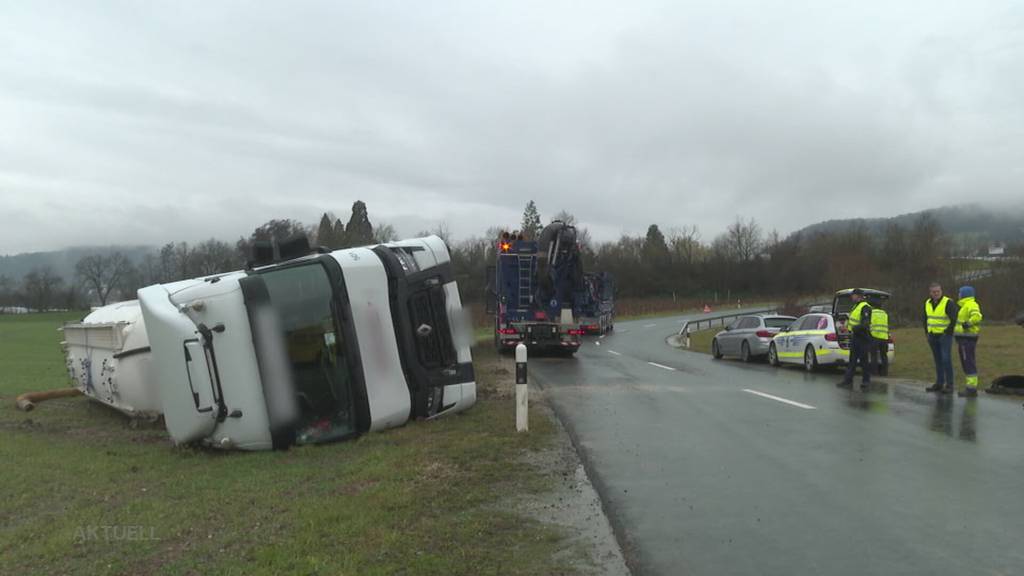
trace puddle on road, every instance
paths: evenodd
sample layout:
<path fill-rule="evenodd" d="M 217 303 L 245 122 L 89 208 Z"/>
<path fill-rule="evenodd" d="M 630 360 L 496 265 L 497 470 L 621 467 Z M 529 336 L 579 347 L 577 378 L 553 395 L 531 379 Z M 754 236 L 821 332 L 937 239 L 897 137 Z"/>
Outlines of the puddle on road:
<path fill-rule="evenodd" d="M 968 442 L 977 442 L 977 416 L 978 404 L 977 400 L 958 400 L 953 395 L 936 395 L 909 385 L 875 382 L 869 392 L 861 392 L 857 387 L 847 393 L 846 404 L 850 407 L 870 413 L 889 414 L 918 421 L 929 430 Z"/>

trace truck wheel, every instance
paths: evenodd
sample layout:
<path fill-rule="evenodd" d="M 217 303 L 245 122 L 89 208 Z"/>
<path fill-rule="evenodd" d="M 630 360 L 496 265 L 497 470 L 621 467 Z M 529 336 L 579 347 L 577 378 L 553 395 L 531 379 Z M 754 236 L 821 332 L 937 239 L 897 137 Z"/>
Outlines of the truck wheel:
<path fill-rule="evenodd" d="M 770 365 L 774 367 L 778 367 L 782 364 L 779 359 L 777 349 L 774 342 L 770 344 L 768 356 L 768 360 Z"/>
<path fill-rule="evenodd" d="M 720 350 L 719 345 L 716 338 L 712 342 L 712 355 L 714 359 L 721 359 L 723 356 Z"/>
<path fill-rule="evenodd" d="M 808 345 L 805 350 L 804 359 L 804 367 L 807 372 L 815 372 L 818 368 L 818 364 L 815 351 L 813 345 Z"/>
<path fill-rule="evenodd" d="M 745 363 L 749 363 L 753 360 L 750 352 L 749 345 L 745 340 L 741 347 L 741 361 Z"/>

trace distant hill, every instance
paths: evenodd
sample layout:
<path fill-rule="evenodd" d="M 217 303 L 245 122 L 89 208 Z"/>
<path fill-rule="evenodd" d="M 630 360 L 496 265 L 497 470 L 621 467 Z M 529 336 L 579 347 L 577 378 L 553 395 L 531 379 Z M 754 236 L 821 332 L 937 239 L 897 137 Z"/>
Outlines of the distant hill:
<path fill-rule="evenodd" d="M 987 207 L 975 204 L 943 207 L 887 218 L 831 220 L 807 226 L 798 232 L 805 235 L 820 232 L 841 230 L 862 222 L 870 232 L 881 232 L 891 222 L 908 228 L 924 213 L 930 214 L 954 240 L 967 244 L 980 246 L 995 242 L 1014 244 L 1024 243 L 1024 207 L 1010 210 Z"/>
<path fill-rule="evenodd" d="M 147 254 L 154 253 L 158 250 L 150 246 L 108 246 L 106 247 L 74 247 L 56 251 L 28 253 L 4 256 L 0 256 L 0 276 L 9 276 L 17 282 L 33 269 L 49 266 L 67 282 L 71 282 L 75 275 L 75 266 L 79 259 L 85 256 L 96 254 L 105 254 L 115 251 L 119 251 L 126 255 L 133 263 L 139 263 Z"/>

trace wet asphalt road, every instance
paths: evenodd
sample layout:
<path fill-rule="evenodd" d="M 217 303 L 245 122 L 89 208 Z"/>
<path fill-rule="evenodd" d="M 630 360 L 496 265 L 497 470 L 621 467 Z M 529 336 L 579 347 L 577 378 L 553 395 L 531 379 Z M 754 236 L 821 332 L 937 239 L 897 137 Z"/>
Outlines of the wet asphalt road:
<path fill-rule="evenodd" d="M 579 447 L 635 573 L 706 575 L 1024 574 L 1024 413 L 1019 402 L 987 397 L 973 401 L 933 396 L 911 386 L 878 384 L 869 393 L 836 389 L 839 373 L 805 374 L 801 369 L 748 365 L 668 347 L 665 337 L 679 330 L 680 317 L 617 323 L 614 335 L 587 341 L 575 359 L 532 358 L 531 379 L 544 388 Z"/>

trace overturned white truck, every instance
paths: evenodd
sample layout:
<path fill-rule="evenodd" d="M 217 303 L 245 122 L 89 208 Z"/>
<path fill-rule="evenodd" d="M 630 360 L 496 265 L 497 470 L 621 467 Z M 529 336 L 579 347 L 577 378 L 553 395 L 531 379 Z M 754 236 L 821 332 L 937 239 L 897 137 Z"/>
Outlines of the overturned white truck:
<path fill-rule="evenodd" d="M 469 328 L 444 242 L 435 236 L 368 247 L 312 253 L 305 241 L 281 245 L 277 258 L 268 245 L 246 270 L 139 289 L 137 302 L 118 303 L 95 311 L 79 323 L 64 326 L 64 345 L 69 374 L 82 393 L 133 416 L 162 414 L 169 434 L 177 444 L 192 443 L 247 450 L 282 449 L 292 445 L 334 441 L 401 425 L 414 418 L 430 418 L 467 409 L 475 403 L 476 388 L 469 344 Z"/>

